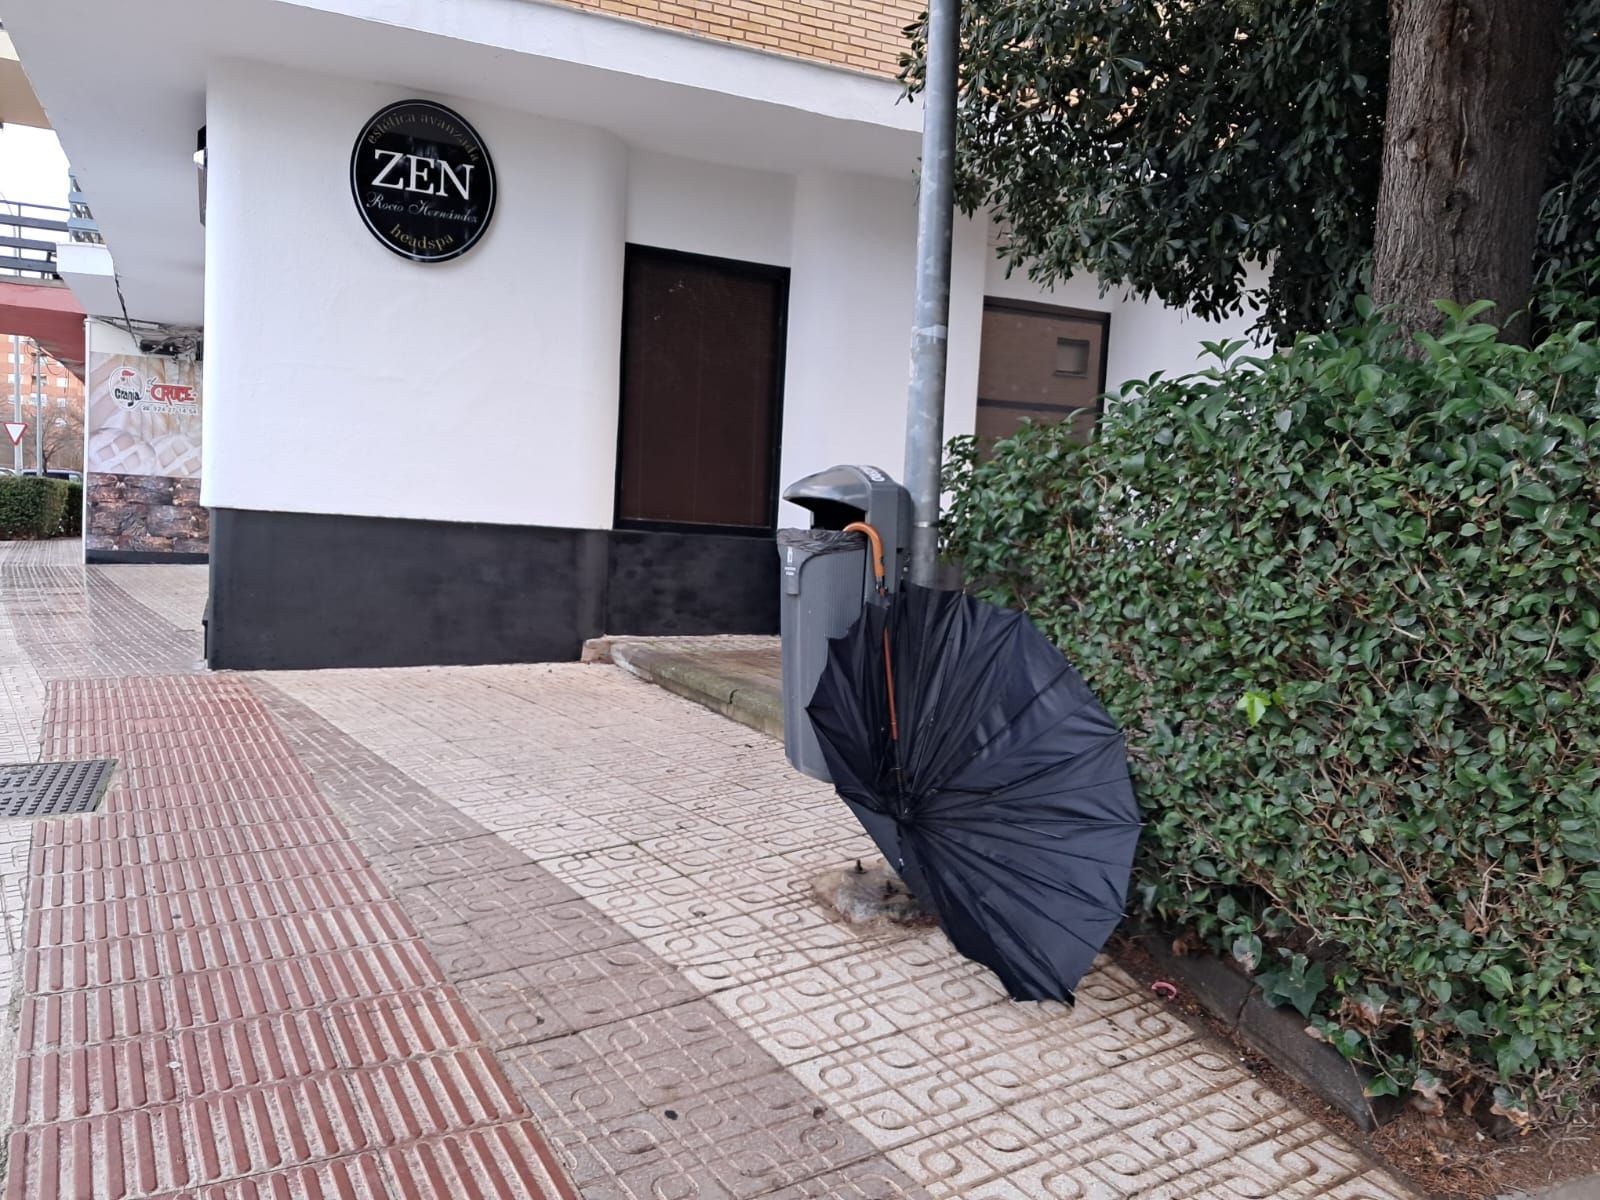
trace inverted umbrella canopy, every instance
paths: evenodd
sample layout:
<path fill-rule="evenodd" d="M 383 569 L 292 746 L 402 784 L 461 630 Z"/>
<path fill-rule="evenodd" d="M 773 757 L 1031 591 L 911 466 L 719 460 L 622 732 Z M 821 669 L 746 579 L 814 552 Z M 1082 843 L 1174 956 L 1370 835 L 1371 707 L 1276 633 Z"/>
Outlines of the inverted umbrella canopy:
<path fill-rule="evenodd" d="M 1069 999 L 1122 915 L 1140 823 L 1121 732 L 1065 658 L 1024 616 L 959 594 L 904 585 L 888 604 L 870 605 L 846 635 L 830 642 L 828 660 L 808 710 L 837 790 L 907 884 L 936 915 L 958 951 L 995 971 L 1013 999 Z"/>

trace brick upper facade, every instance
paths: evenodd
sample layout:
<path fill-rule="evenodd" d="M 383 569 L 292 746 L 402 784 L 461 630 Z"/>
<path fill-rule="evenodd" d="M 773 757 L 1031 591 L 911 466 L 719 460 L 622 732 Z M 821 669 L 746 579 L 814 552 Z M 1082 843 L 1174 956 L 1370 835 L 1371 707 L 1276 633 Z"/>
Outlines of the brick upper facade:
<path fill-rule="evenodd" d="M 571 6 L 632 19 L 747 46 L 887 76 L 896 74 L 900 55 L 908 46 L 902 29 L 917 18 L 926 5 L 922 0 L 651 0 L 561 0 Z"/>

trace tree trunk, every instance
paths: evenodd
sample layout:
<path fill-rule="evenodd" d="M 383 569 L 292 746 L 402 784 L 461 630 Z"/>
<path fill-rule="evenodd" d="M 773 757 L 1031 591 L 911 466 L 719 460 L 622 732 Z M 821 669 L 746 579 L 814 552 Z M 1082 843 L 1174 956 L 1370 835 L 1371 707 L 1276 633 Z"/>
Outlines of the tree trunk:
<path fill-rule="evenodd" d="M 1562 0 L 1390 0 L 1390 78 L 1375 236 L 1373 294 L 1378 303 L 1389 306 L 1406 336 L 1418 330 L 1436 331 L 1444 320 L 1431 301 L 1445 299 L 1464 304 L 1488 298 L 1507 338 L 1525 339 L 1531 285 L 1538 205 L 1544 188 L 1552 133 L 1555 83 L 1563 37 Z"/>

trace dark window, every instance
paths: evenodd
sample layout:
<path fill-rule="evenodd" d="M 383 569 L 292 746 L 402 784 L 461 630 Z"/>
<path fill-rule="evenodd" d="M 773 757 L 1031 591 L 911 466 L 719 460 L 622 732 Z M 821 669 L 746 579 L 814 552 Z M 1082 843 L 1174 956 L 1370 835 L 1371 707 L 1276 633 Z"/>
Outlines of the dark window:
<path fill-rule="evenodd" d="M 1091 356 L 1090 342 L 1086 340 L 1066 338 L 1058 338 L 1055 375 L 1079 378 L 1088 376 Z"/>
<path fill-rule="evenodd" d="M 780 425 L 788 270 L 638 247 L 627 248 L 619 443 L 617 524 L 627 526 L 690 526 L 766 532 L 774 528 L 777 499 L 775 485 Z"/>
<path fill-rule="evenodd" d="M 1099 398 L 1106 385 L 1106 346 L 1110 316 L 1106 314 L 1019 301 L 988 299 L 985 303 L 980 354 L 976 432 L 984 454 L 1000 438 L 1015 434 L 1025 420 L 1034 423 L 1073 422 L 1076 435 L 1086 439 L 1099 413 Z"/>

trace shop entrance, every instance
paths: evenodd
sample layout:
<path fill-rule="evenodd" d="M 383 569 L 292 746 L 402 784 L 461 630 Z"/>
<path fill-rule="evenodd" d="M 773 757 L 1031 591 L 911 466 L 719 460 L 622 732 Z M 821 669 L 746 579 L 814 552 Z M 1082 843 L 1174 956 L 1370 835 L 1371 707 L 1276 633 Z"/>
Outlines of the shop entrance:
<path fill-rule="evenodd" d="M 626 262 L 616 519 L 617 528 L 764 534 L 775 528 L 788 269 L 629 245 Z"/>
<path fill-rule="evenodd" d="M 987 450 L 999 438 L 1015 433 L 1025 419 L 1038 423 L 1072 422 L 1077 439 L 1086 440 L 1100 411 L 1099 398 L 1106 384 L 1106 348 L 1109 314 L 1022 302 L 990 299 L 985 304 L 980 355 L 976 426 L 980 445 Z"/>

